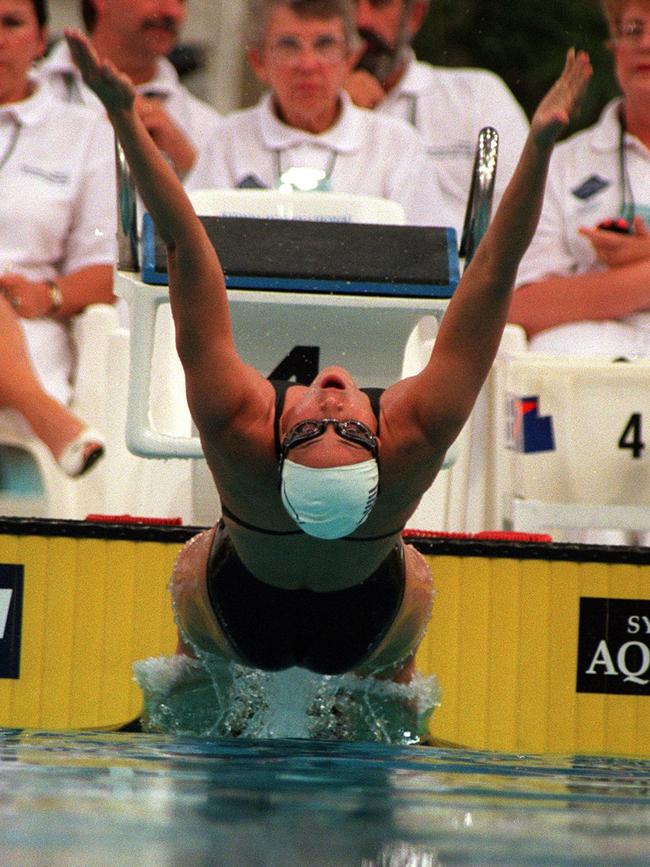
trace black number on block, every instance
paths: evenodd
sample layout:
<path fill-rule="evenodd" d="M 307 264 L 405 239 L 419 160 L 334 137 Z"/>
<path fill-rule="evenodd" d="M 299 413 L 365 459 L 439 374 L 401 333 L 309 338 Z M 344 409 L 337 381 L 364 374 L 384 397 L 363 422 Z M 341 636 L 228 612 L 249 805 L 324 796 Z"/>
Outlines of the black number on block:
<path fill-rule="evenodd" d="M 295 377 L 296 383 L 309 386 L 319 372 L 320 346 L 295 346 L 289 353 L 275 368 L 269 375 L 267 379 L 276 380 L 290 380 Z"/>
<path fill-rule="evenodd" d="M 637 459 L 642 456 L 642 452 L 645 447 L 642 437 L 642 417 L 640 413 L 633 413 L 630 417 L 624 429 L 618 442 L 619 449 L 629 449 L 632 453 L 632 457 Z"/>

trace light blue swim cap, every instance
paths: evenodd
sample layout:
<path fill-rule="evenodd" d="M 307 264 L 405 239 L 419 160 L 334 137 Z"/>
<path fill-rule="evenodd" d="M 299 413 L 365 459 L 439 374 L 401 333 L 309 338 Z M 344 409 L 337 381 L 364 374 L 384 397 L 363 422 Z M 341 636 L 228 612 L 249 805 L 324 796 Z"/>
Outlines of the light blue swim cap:
<path fill-rule="evenodd" d="M 286 459 L 283 465 L 281 481 L 281 495 L 283 504 L 289 515 L 306 534 L 323 539 L 337 539 L 349 535 L 367 519 L 377 498 L 379 474 L 377 461 L 373 459 L 342 466 L 322 468 L 312 468 Z"/>

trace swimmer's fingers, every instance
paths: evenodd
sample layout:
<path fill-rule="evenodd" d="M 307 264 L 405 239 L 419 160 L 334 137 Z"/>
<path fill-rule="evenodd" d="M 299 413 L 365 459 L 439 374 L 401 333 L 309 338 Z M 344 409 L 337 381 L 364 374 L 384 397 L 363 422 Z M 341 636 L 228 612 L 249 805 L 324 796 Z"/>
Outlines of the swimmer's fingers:
<path fill-rule="evenodd" d="M 129 78 L 118 71 L 110 61 L 100 59 L 91 43 L 84 34 L 74 28 L 66 28 L 64 33 L 73 58 L 81 73 L 83 80 L 97 95 L 109 111 L 121 108 L 128 108 L 132 106 L 135 98 L 135 91 Z"/>
<path fill-rule="evenodd" d="M 593 72 L 587 53 L 583 51 L 576 52 L 575 49 L 569 49 L 564 68 L 561 75 L 542 100 L 531 120 L 531 132 L 540 146 L 545 147 L 553 143 L 569 123 L 579 106 Z"/>
<path fill-rule="evenodd" d="M 85 35 L 78 30 L 73 28 L 65 28 L 64 34 L 73 59 L 79 70 L 85 83 L 94 89 L 100 78 L 100 72 L 101 64 L 98 56 L 94 48 Z"/>

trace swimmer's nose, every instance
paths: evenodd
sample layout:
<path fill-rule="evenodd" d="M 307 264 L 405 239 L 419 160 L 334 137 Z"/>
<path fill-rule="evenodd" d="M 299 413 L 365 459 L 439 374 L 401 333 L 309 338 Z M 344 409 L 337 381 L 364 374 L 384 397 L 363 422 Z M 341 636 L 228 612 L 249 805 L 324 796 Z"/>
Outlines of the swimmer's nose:
<path fill-rule="evenodd" d="M 336 391 L 333 391 L 324 393 L 320 403 L 322 411 L 326 414 L 330 415 L 334 415 L 340 412 L 343 407 L 343 403 Z"/>

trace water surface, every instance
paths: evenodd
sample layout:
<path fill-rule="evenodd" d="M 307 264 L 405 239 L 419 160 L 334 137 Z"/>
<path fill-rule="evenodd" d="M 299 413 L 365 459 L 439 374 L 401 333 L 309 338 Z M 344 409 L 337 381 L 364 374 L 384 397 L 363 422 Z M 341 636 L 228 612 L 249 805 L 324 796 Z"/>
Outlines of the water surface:
<path fill-rule="evenodd" d="M 425 867 L 429 865 L 492 864 L 648 865 L 650 861 L 650 760 L 579 757 L 530 757 L 445 749 L 293 740 L 205 740 L 141 734 L 69 734 L 0 730 L 0 863 L 4 865 L 170 865 L 251 865 L 287 867 L 310 865 L 358 865 L 362 867 Z"/>

